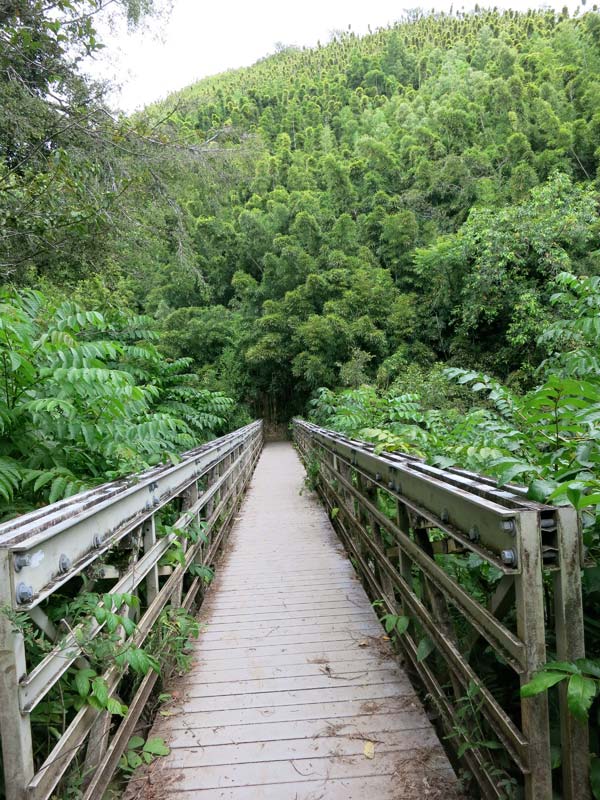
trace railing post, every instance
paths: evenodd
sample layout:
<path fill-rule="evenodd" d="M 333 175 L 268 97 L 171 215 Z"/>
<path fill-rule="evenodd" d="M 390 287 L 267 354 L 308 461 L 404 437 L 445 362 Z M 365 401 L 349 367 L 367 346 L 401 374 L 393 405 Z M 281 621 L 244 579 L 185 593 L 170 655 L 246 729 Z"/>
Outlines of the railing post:
<path fill-rule="evenodd" d="M 553 573 L 554 599 L 557 659 L 561 661 L 574 661 L 585 656 L 581 574 L 582 554 L 577 512 L 573 508 L 561 507 L 556 511 L 557 529 L 557 541 L 559 553 L 559 569 Z M 588 725 L 575 719 L 569 709 L 567 701 L 567 686 L 564 680 L 559 687 L 559 695 L 561 730 L 561 754 L 563 785 L 562 789 L 565 800 L 590 800 L 589 765 L 589 740 Z"/>
<path fill-rule="evenodd" d="M 356 530 L 352 530 L 352 536 L 357 550 L 368 564 L 368 551 L 361 537 Z M 367 491 L 366 482 L 362 475 L 358 472 L 357 477 L 357 488 L 362 498 L 363 497 L 367 497 Z M 366 511 L 359 502 L 358 509 L 358 520 L 361 526 L 366 529 L 368 522 L 368 516 Z"/>
<path fill-rule="evenodd" d="M 198 501 L 199 494 L 197 481 L 193 481 L 185 490 L 182 495 L 181 511 L 184 512 L 191 508 Z M 171 596 L 171 603 L 173 606 L 180 607 L 182 602 L 183 584 L 184 579 L 183 575 L 177 583 L 176 587 Z M 182 543 L 182 548 L 184 553 L 187 551 L 188 543 L 186 538 Z"/>
<path fill-rule="evenodd" d="M 204 508 L 204 519 L 209 520 L 212 515 L 214 508 L 216 504 L 216 495 L 213 495 L 210 499 L 206 504 Z M 216 470 L 215 466 L 208 471 L 206 477 L 207 487 L 209 490 L 215 480 Z"/>
<path fill-rule="evenodd" d="M 159 584 L 158 567 L 155 563 L 150 570 L 146 578 L 146 600 L 148 607 L 159 593 Z M 156 543 L 156 538 L 155 517 L 153 515 L 143 523 L 143 547 L 146 554 Z"/>
<path fill-rule="evenodd" d="M 520 675 L 520 686 L 527 684 L 546 661 L 543 575 L 539 515 L 533 511 L 522 511 L 518 517 L 518 572 L 515 576 L 515 587 L 518 636 L 526 646 L 527 662 L 526 670 Z M 528 771 L 524 776 L 525 790 L 525 800 L 552 800 L 552 787 L 548 700 L 546 692 L 535 696 L 521 699 L 521 728 L 528 741 L 529 764 Z"/>
<path fill-rule="evenodd" d="M 0 704 L 0 734 L 2 741 L 2 750 L 6 800 L 25 800 L 26 787 L 34 775 L 34 766 L 31 729 L 29 715 L 21 713 L 19 705 L 19 681 L 26 673 L 27 669 L 23 634 L 14 629 L 13 625 L 6 612 L 12 608 L 10 569 L 10 554 L 6 551 L 0 551 L 0 696 L 3 700 Z"/>
<path fill-rule="evenodd" d="M 412 590 L 413 584 L 413 578 L 412 574 L 413 562 L 398 543 L 398 560 L 399 572 L 401 576 Z M 410 517 L 406 506 L 400 500 L 396 500 L 396 521 L 399 529 L 408 537 L 410 536 Z M 404 615 L 408 615 L 408 610 L 405 602 L 401 600 L 401 610 Z"/>
<path fill-rule="evenodd" d="M 373 567 L 376 579 L 381 587 L 384 594 L 390 603 L 395 605 L 395 596 L 393 582 L 386 570 L 380 568 L 376 560 L 373 558 Z M 371 532 L 371 536 L 376 544 L 385 552 L 386 546 L 382 530 L 374 515 L 368 512 L 364 512 L 364 517 L 367 525 Z M 378 499 L 378 491 L 376 485 L 364 489 L 364 495 L 373 505 L 377 507 Z"/>
<path fill-rule="evenodd" d="M 335 490 L 340 497 L 345 508 L 351 513 L 354 511 L 354 500 L 352 494 L 347 490 L 345 486 L 342 485 Z M 336 458 L 335 461 L 335 468 L 337 473 L 350 483 L 352 482 L 352 469 L 344 462 Z"/>

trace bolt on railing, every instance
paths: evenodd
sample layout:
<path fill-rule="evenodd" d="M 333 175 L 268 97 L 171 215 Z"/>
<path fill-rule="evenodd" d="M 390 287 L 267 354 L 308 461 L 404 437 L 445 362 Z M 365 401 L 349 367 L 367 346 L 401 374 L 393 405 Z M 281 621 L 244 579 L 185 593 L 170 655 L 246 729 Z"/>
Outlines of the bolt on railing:
<path fill-rule="evenodd" d="M 382 603 L 386 614 L 402 617 L 407 628 L 397 639 L 399 647 L 436 707 L 445 730 L 487 799 L 507 797 L 501 784 L 494 747 L 501 744 L 512 764 L 510 772 L 520 774 L 526 800 L 552 800 L 552 767 L 547 693 L 521 699 L 519 691 L 546 662 L 546 640 L 551 637 L 558 660 L 571 661 L 584 656 L 583 619 L 581 591 L 582 545 L 576 510 L 532 502 L 518 486 L 498 488 L 490 478 L 457 469 L 440 469 L 401 453 L 376 453 L 374 446 L 300 420 L 294 420 L 294 437 L 309 474 L 331 514 L 332 521 L 371 596 Z M 565 800 L 588 800 L 588 729 L 569 712 L 565 691 L 559 691 L 562 759 L 562 793 Z M 496 569 L 499 577 L 484 599 L 466 588 L 447 567 L 470 554 Z M 482 644 L 496 654 L 498 669 L 514 688 L 510 704 L 497 699 L 498 687 L 478 670 Z M 465 699 L 473 699 L 487 736 L 470 738 L 463 711 Z M 546 623 L 545 584 L 552 583 L 554 599 L 552 628 Z M 429 639 L 426 650 L 419 650 L 419 640 Z"/>
<path fill-rule="evenodd" d="M 75 579 L 82 579 L 85 590 L 100 580 L 103 596 L 136 593 L 142 598 L 134 631 L 129 637 L 122 631 L 123 642 L 139 646 L 148 638 L 167 603 L 190 610 L 203 587 L 197 570 L 211 565 L 226 536 L 262 448 L 262 422 L 258 421 L 184 454 L 177 465 L 159 466 L 132 477 L 102 485 L 0 525 L 0 720 L 6 800 L 48 800 L 83 746 L 87 744 L 85 760 L 86 783 L 82 800 L 100 800 L 149 697 L 158 674 L 150 670 L 141 681 L 125 715 L 115 731 L 111 713 L 85 704 L 72 717 L 42 764 L 35 763 L 30 715 L 73 664 L 85 662 L 78 628 L 62 635 L 43 610 L 43 603 L 59 590 L 82 591 Z M 23 633 L 14 623 L 14 614 L 26 614 L 53 646 L 36 664 L 27 664 Z M 202 535 L 195 540 L 181 539 L 181 554 L 178 564 L 160 567 L 159 563 L 185 530 L 201 521 Z M 116 696 L 125 671 L 114 663 L 102 674 L 111 695 Z M 165 536 L 157 536 L 157 518 L 167 509 L 176 520 Z M 104 626 L 91 616 L 84 633 L 88 639 L 96 637 Z M 116 552 L 128 555 L 125 567 L 109 563 Z"/>

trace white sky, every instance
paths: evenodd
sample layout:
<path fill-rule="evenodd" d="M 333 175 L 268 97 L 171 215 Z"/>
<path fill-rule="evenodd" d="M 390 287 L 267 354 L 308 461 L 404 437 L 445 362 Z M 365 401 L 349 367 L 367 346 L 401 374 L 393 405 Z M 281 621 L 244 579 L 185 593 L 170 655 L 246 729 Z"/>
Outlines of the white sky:
<path fill-rule="evenodd" d="M 173 10 L 166 19 L 152 21 L 143 29 L 131 34 L 122 26 L 111 31 L 101 28 L 101 39 L 107 46 L 87 71 L 95 77 L 104 78 L 121 87 L 110 97 L 114 106 L 130 112 L 206 76 L 249 64 L 274 51 L 276 42 L 309 46 L 329 40 L 330 31 L 351 28 L 358 33 L 367 32 L 368 24 L 374 29 L 399 19 L 406 8 L 420 7 L 428 11 L 435 2 L 435 10 L 448 10 L 452 4 L 447 0 L 401 0 L 397 3 L 390 0 L 173 0 Z M 522 10 L 544 6 L 578 8 L 577 0 L 551 0 L 547 2 L 531 0 L 493 0 L 492 6 Z M 470 9 L 474 1 L 454 3 L 454 9 Z"/>

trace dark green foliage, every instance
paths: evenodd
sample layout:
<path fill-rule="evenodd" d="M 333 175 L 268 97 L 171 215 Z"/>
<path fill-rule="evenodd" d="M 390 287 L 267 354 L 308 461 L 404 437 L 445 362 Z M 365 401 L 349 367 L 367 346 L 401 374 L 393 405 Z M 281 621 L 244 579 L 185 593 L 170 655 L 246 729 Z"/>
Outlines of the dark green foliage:
<path fill-rule="evenodd" d="M 578 278 L 569 273 L 560 273 L 549 288 L 560 289 L 552 295 L 552 305 L 560 311 L 554 320 L 538 338 L 537 346 L 548 354 L 538 370 L 538 385 L 523 394 L 513 391 L 494 378 L 475 370 L 453 367 L 445 368 L 446 386 L 438 384 L 435 369 L 428 376 L 412 372 L 408 382 L 413 393 L 406 392 L 406 378 L 400 378 L 383 392 L 369 386 L 337 392 L 321 388 L 311 403 L 313 419 L 318 423 L 376 443 L 381 450 L 399 450 L 424 456 L 443 466 L 457 465 L 494 475 L 500 485 L 514 481 L 529 484 L 533 499 L 572 503 L 579 510 L 600 505 L 600 437 L 598 427 L 600 415 L 600 372 L 597 367 L 600 356 L 600 278 Z M 465 396 L 448 385 L 448 380 L 471 388 L 480 399 L 465 413 Z M 597 541 L 590 527 L 587 545 L 597 547 Z"/>
<path fill-rule="evenodd" d="M 143 469 L 164 459 L 176 459 L 178 453 L 214 436 L 228 424 L 234 402 L 225 396 L 200 387 L 198 376 L 189 372 L 190 359 L 167 360 L 155 346 L 158 336 L 152 319 L 116 311 L 105 315 L 84 309 L 69 300 L 55 306 L 39 291 L 0 294 L 0 494 L 3 516 L 21 513 L 34 506 L 64 498 L 96 483 Z"/>
<path fill-rule="evenodd" d="M 535 344 L 540 327 L 552 320 L 548 286 L 560 271 L 594 275 L 598 271 L 596 197 L 600 54 L 595 11 L 573 19 L 551 12 L 418 15 L 364 38 L 345 33 L 311 51 L 285 47 L 252 67 L 202 81 L 130 120 L 110 118 L 99 93 L 76 74 L 77 55 L 98 46 L 91 21 L 79 28 L 71 19 L 87 0 L 63 8 L 62 28 L 36 3 L 31 3 L 32 24 L 40 40 L 24 41 L 24 22 L 11 6 L 1 21 L 11 67 L 31 82 L 29 94 L 9 70 L 0 74 L 5 123 L 0 129 L 4 158 L 0 179 L 5 187 L 0 206 L 5 232 L 1 262 L 5 279 L 22 284 L 44 279 L 71 288 L 95 275 L 128 303 L 163 320 L 166 350 L 173 358 L 189 357 L 209 387 L 222 389 L 264 413 L 285 418 L 300 409 L 316 386 L 354 385 L 390 374 L 401 361 L 426 367 L 440 359 L 475 368 L 528 386 L 544 353 Z M 57 75 L 68 102 L 68 127 L 46 92 L 48 70 Z M 39 49 L 40 73 L 28 74 L 23 54 L 29 46 Z"/>
<path fill-rule="evenodd" d="M 600 357 L 600 279 L 560 273 L 549 288 L 556 290 L 550 300 L 556 316 L 537 339 L 537 346 L 546 356 L 536 373 L 537 384 L 525 393 L 515 392 L 496 379 L 477 371 L 454 367 L 445 368 L 446 387 L 438 386 L 435 370 L 429 376 L 413 372 L 407 380 L 415 394 L 402 393 L 406 386 L 406 377 L 379 391 L 369 386 L 337 392 L 320 388 L 311 404 L 313 420 L 347 434 L 374 442 L 377 450 L 401 450 L 443 467 L 454 465 L 488 473 L 496 478 L 499 486 L 512 482 L 528 485 L 528 496 L 540 502 L 569 503 L 580 512 L 587 566 L 582 575 L 587 658 L 571 663 L 551 662 L 521 690 L 525 698 L 545 691 L 557 684 L 565 682 L 569 707 L 577 719 L 590 722 L 592 749 L 597 752 L 598 677 L 600 673 L 600 636 L 596 621 L 599 613 L 600 503 L 600 373 L 597 362 Z M 482 560 L 472 553 L 468 556 L 438 556 L 439 563 L 485 605 L 491 594 Z M 463 393 L 456 395 L 454 385 L 471 388 L 478 400 L 465 412 Z M 597 764 L 593 761 L 592 784 L 597 797 Z M 546 614 L 553 616 L 549 602 Z M 492 675 L 499 668 L 492 664 Z"/>
<path fill-rule="evenodd" d="M 598 271 L 596 206 L 598 82 L 600 63 L 594 11 L 574 20 L 550 12 L 485 12 L 468 15 L 420 15 L 369 36 L 336 35 L 328 45 L 311 50 L 285 49 L 249 68 L 202 81 L 149 110 L 150 119 L 162 120 L 176 100 L 178 113 L 162 126 L 167 135 L 194 127 L 205 138 L 230 126 L 255 146 L 252 174 L 208 194 L 187 183 L 192 200 L 188 207 L 206 300 L 192 303 L 169 294 L 161 299 L 176 314 L 182 305 L 193 336 L 208 338 L 207 355 L 191 354 L 199 366 L 213 358 L 214 375 L 222 377 L 236 366 L 236 395 L 285 417 L 299 410 L 315 386 L 360 385 L 393 359 L 425 365 L 449 359 L 530 385 L 543 353 L 535 344 L 540 327 L 552 320 L 548 285 L 561 271 L 594 274 Z M 215 317 L 200 308 L 215 301 L 226 306 L 228 331 L 215 340 Z M 166 319 L 174 354 L 190 354 L 188 336 L 172 331 L 178 316 Z"/>

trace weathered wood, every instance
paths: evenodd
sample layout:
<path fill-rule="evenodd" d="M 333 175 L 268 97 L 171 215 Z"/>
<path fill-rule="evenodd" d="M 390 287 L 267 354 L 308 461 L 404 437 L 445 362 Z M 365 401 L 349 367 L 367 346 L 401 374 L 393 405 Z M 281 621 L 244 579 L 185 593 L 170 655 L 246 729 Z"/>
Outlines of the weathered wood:
<path fill-rule="evenodd" d="M 582 555 L 582 543 L 579 534 L 577 516 L 574 509 L 565 507 L 559 510 L 557 517 L 557 539 L 561 569 L 554 574 L 554 603 L 556 622 L 556 651 L 559 660 L 572 660 L 585 657 L 585 648 L 581 593 L 582 589 L 581 573 Z M 589 800 L 591 793 L 588 776 L 589 762 L 589 738 L 588 725 L 574 718 L 568 707 L 566 681 L 559 688 L 559 698 L 561 713 L 561 731 L 563 792 L 566 800 Z"/>
<path fill-rule="evenodd" d="M 524 513 L 520 521 L 522 551 L 527 554 L 527 558 L 523 558 L 522 573 L 515 578 L 515 590 L 517 606 L 517 630 L 522 640 L 526 642 L 528 652 L 527 669 L 520 677 L 521 686 L 526 684 L 546 661 L 543 579 L 541 567 L 541 548 L 535 512 Z M 551 760 L 550 742 L 547 733 L 549 726 L 548 699 L 546 693 L 523 699 L 521 704 L 522 730 L 528 739 L 530 749 L 529 762 L 530 770 L 525 776 L 525 797 L 529 800 L 545 800 L 552 797 Z"/>
<path fill-rule="evenodd" d="M 152 790 L 156 791 L 158 774 L 163 781 L 160 792 L 163 797 L 179 796 L 180 792 L 192 791 L 202 796 L 201 790 L 244 786 L 247 798 L 249 792 L 254 792 L 256 796 L 262 796 L 262 787 L 275 783 L 299 782 L 304 778 L 312 783 L 315 779 L 321 782 L 319 798 L 328 799 L 327 785 L 331 779 L 361 778 L 387 774 L 390 784 L 401 781 L 412 783 L 412 792 L 403 796 L 415 800 L 423 796 L 423 778 L 427 776 L 432 786 L 441 781 L 450 782 L 454 776 L 439 746 L 430 748 L 426 757 L 422 748 L 410 750 L 400 749 L 384 752 L 372 759 L 366 759 L 363 753 L 357 756 L 336 755 L 334 749 L 328 756 L 309 758 L 295 758 L 292 751 L 285 758 L 275 761 L 256 761 L 252 763 L 208 765 L 203 767 L 195 764 L 189 767 L 166 769 L 163 763 L 155 773 Z M 299 788 L 292 797 L 309 799 L 315 796 L 311 787 L 307 792 Z"/>
<path fill-rule="evenodd" d="M 192 712 L 186 711 L 185 706 L 168 710 L 169 715 L 173 710 L 173 715 L 160 720 L 156 730 L 159 735 L 164 735 L 167 730 L 184 728 L 189 730 L 210 729 L 205 735 L 204 742 L 209 741 L 215 727 L 225 730 L 232 726 L 272 722 L 320 721 L 322 725 L 331 722 L 335 725 L 338 720 L 345 720 L 351 717 L 373 714 L 403 714 L 413 704 L 413 697 L 399 696 L 395 698 L 381 698 L 377 700 L 347 699 L 324 703 L 308 704 L 299 703 L 274 708 L 244 709 Z M 428 722 L 421 708 L 419 719 Z M 409 729 L 414 728 L 414 719 L 410 719 Z"/>
<path fill-rule="evenodd" d="M 162 736 L 171 747 L 171 754 L 133 777 L 127 798 L 221 797 L 333 798 L 366 797 L 422 798 L 425 787 L 443 787 L 443 795 L 451 799 L 458 786 L 441 745 L 409 681 L 396 662 L 382 628 L 320 503 L 302 487 L 304 473 L 290 444 L 267 444 L 215 581 L 202 606 L 201 619 L 206 625 L 195 647 L 193 670 L 172 688 L 176 700 L 156 722 L 152 735 Z M 365 756 L 365 743 L 374 744 L 374 758 Z"/>
<path fill-rule="evenodd" d="M 18 685 L 27 670 L 23 633 L 16 630 L 12 622 L 4 611 L 0 611 L 0 700 L 0 736 L 2 748 L 6 800 L 23 800 L 24 796 L 23 788 L 29 781 L 34 773 L 33 744 L 29 717 L 22 714 L 19 706 Z M 10 607 L 10 554 L 0 551 L 0 605 L 2 609 Z"/>
<path fill-rule="evenodd" d="M 221 728 L 215 728 L 211 733 L 211 745 L 230 744 L 233 739 L 237 744 L 282 741 L 289 739 L 304 739 L 314 741 L 326 736 L 330 730 L 328 721 L 316 720 L 269 721 L 261 722 L 251 725 L 233 725 Z M 431 734 L 431 727 L 421 708 L 407 711 L 398 710 L 387 713 L 366 714 L 341 718 L 335 722 L 339 738 L 356 738 L 358 734 L 367 735 L 372 740 L 379 740 L 382 734 L 396 734 L 406 732 L 426 731 Z M 176 720 L 173 717 L 173 724 L 170 728 L 169 740 L 171 748 L 199 746 L 205 734 L 204 730 L 185 727 L 175 728 Z"/>
<path fill-rule="evenodd" d="M 154 517 L 150 517 L 143 525 L 143 535 L 144 553 L 149 552 L 156 543 L 157 539 L 156 534 L 156 526 Z M 154 565 L 147 574 L 146 583 L 147 602 L 151 603 L 157 595 L 159 591 L 159 579 L 158 566 Z"/>
<path fill-rule="evenodd" d="M 415 779 L 408 783 L 401 768 L 397 773 L 390 775 L 335 779 L 316 779 L 307 778 L 290 781 L 266 785 L 242 786 L 187 791 L 184 787 L 177 789 L 173 788 L 168 797 L 176 795 L 184 800 L 248 800 L 253 796 L 249 793 L 256 789 L 261 793 L 254 796 L 263 800 L 301 800 L 305 798 L 312 800 L 364 800 L 372 798 L 378 800 L 411 800 L 416 796 L 423 797 L 423 783 L 426 778 L 421 778 L 421 795 L 415 788 Z M 442 784 L 443 776 L 438 775 L 437 782 Z M 442 795 L 437 796 L 451 796 L 446 794 Z"/>

